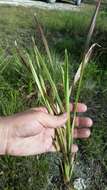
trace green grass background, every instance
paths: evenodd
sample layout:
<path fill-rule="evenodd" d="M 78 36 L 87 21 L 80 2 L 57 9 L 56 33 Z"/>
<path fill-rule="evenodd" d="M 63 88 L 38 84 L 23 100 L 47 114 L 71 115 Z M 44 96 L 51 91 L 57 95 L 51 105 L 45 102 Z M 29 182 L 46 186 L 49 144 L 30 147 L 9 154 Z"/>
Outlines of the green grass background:
<path fill-rule="evenodd" d="M 51 11 L 30 8 L 18 7 L 0 6 L 0 115 L 10 115 L 17 112 L 25 110 L 29 108 L 40 104 L 32 77 L 25 68 L 19 65 L 14 46 L 14 42 L 16 39 L 21 49 L 27 49 L 32 55 L 32 47 L 31 36 L 35 37 L 37 44 L 44 55 L 45 55 L 45 50 L 44 50 L 40 34 L 34 21 L 33 14 L 37 13 L 41 24 L 43 28 L 50 47 L 55 60 L 56 65 L 63 61 L 64 53 L 64 49 L 67 48 L 69 53 L 71 72 L 71 79 L 72 79 L 79 64 L 81 55 L 83 50 L 89 23 L 93 10 L 93 5 L 85 5 L 79 12 Z M 96 42 L 100 44 L 102 48 L 96 48 L 89 65 L 86 69 L 81 94 L 80 100 L 85 102 L 88 106 L 88 111 L 86 115 L 90 116 L 93 119 L 94 123 L 92 130 L 92 134 L 89 140 L 78 140 L 79 148 L 80 150 L 77 156 L 77 164 L 73 178 L 75 179 L 79 177 L 84 178 L 87 184 L 87 190 L 107 190 L 107 182 L 106 178 L 107 174 L 107 66 L 106 62 L 107 58 L 107 5 L 105 4 L 101 8 L 97 21 L 97 25 L 93 37 L 92 42 Z M 61 185 L 57 163 L 57 154 L 46 154 L 48 155 L 35 156 L 22 158 L 3 156 L 0 159 L 0 189 L 3 190 L 58 190 Z M 29 95 L 34 91 L 34 95 L 29 99 Z M 58 80 L 58 74 L 56 71 L 56 80 Z"/>

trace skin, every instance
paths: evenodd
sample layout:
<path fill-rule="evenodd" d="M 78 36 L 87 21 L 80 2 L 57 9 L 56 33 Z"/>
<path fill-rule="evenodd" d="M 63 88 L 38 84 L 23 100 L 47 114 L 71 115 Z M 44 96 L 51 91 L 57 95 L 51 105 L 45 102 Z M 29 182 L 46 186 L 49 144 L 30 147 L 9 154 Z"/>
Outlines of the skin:
<path fill-rule="evenodd" d="M 16 114 L 12 116 L 5 117 L 1 117 L 0 120 L 0 154 L 3 155 L 7 154 L 10 155 L 19 156 L 23 156 L 34 155 L 48 152 L 55 151 L 55 149 L 52 142 L 53 142 L 54 135 L 55 129 L 61 127 L 66 123 L 67 119 L 67 114 L 65 113 L 59 116 L 54 116 L 48 113 L 46 108 L 42 107 L 38 107 L 40 108 L 32 108 L 25 112 Z M 86 117 L 78 117 L 77 116 L 75 125 L 76 125 L 74 132 L 74 138 L 88 138 L 90 135 L 90 128 L 92 125 L 92 121 L 90 118 Z M 78 103 L 78 112 L 86 112 L 87 108 L 85 104 Z M 73 145 L 72 150 L 73 153 L 75 153 L 79 150 L 77 145 Z M 70 105 L 71 112 L 73 112 L 73 104 Z"/>

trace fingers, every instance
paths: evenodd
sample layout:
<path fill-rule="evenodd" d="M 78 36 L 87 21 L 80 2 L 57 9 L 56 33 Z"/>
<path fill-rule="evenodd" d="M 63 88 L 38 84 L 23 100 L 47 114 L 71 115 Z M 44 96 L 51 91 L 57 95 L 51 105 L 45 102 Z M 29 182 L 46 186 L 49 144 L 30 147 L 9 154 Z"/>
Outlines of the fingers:
<path fill-rule="evenodd" d="M 33 111 L 37 111 L 35 112 L 36 114 L 34 115 L 37 115 L 37 119 L 44 127 L 55 128 L 63 126 L 66 123 L 67 119 L 67 114 L 63 114 L 59 116 L 54 116 L 50 114 L 48 114 L 48 112 L 46 108 L 44 107 L 40 107 L 38 108 L 34 108 L 30 109 Z M 88 127 L 92 126 L 92 120 L 90 118 L 86 117 L 87 118 L 81 117 L 76 117 L 76 121 L 75 124 L 77 127 L 81 126 L 86 127 Z M 86 105 L 82 103 L 78 103 L 77 107 L 77 111 L 80 112 L 85 112 L 87 110 L 87 106 Z M 74 109 L 74 104 L 72 104 L 70 105 L 72 112 Z"/>
<path fill-rule="evenodd" d="M 76 128 L 75 126 L 74 131 L 74 138 L 81 138 L 79 139 L 84 138 L 88 138 L 89 137 L 91 133 L 89 127 L 91 127 L 93 124 L 93 122 L 90 118 L 86 117 L 87 118 L 83 117 L 76 117 L 75 125 L 78 127 L 83 126 L 81 127 L 86 127 L 84 128 Z"/>
<path fill-rule="evenodd" d="M 74 131 L 74 138 L 77 138 L 75 139 L 80 138 L 80 139 L 83 138 L 88 138 L 89 137 L 91 133 L 89 129 L 84 128 L 78 129 L 80 128 L 75 128 Z"/>
<path fill-rule="evenodd" d="M 42 112 L 37 112 L 39 113 L 35 115 L 37 120 L 39 121 L 37 122 L 40 122 L 44 127 L 53 128 L 61 127 L 62 126 L 66 123 L 67 119 L 67 114 L 65 113 L 59 116 L 56 116 Z"/>
<path fill-rule="evenodd" d="M 87 106 L 83 103 L 78 103 L 77 106 L 77 112 L 86 112 L 87 110 Z M 35 108 L 31 108 L 30 110 L 35 111 L 41 111 L 47 113 L 48 113 L 48 111 L 46 107 L 37 107 L 39 108 L 33 107 Z M 75 105 L 76 104 L 72 103 L 70 105 L 70 109 L 73 113 L 75 106 Z"/>
<path fill-rule="evenodd" d="M 77 112 L 86 112 L 87 110 L 87 106 L 83 103 L 78 103 L 77 106 Z M 70 106 L 71 111 L 73 112 L 75 108 L 75 104 L 73 103 L 71 103 Z"/>
<path fill-rule="evenodd" d="M 78 128 L 80 126 L 87 127 L 91 127 L 93 124 L 92 120 L 88 117 L 76 117 L 75 124 Z"/>
<path fill-rule="evenodd" d="M 77 153 L 78 149 L 78 146 L 75 144 L 73 144 L 72 147 L 72 153 Z"/>
<path fill-rule="evenodd" d="M 55 128 L 63 126 L 66 122 L 67 120 L 67 114 L 65 113 L 59 116 L 55 116 L 50 114 L 48 114 L 44 112 L 39 112 L 35 115 L 37 118 L 37 119 L 44 127 Z M 85 127 L 91 127 L 93 123 L 91 119 L 87 117 L 86 118 L 84 117 L 76 117 L 75 125 L 78 127 L 80 126 Z"/>

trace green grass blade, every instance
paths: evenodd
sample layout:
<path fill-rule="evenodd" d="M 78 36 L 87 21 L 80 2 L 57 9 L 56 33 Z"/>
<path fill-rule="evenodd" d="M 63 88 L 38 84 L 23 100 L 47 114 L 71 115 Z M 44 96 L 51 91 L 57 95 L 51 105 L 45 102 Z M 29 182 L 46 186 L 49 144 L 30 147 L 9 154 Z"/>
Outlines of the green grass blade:
<path fill-rule="evenodd" d="M 58 93 L 57 88 L 55 84 L 49 71 L 46 65 L 46 64 L 43 59 L 36 45 L 35 47 L 36 53 L 38 56 L 39 57 L 41 66 L 46 75 L 47 78 L 53 91 L 53 94 L 55 94 L 57 100 L 60 107 L 63 112 L 64 110 L 64 109 L 60 98 Z"/>
<path fill-rule="evenodd" d="M 1 60 L 0 67 L 0 74 L 2 74 L 5 69 L 6 69 L 10 62 L 9 59 L 9 57 L 4 58 L 6 59 L 2 58 L 1 58 L 0 62 Z"/>
<path fill-rule="evenodd" d="M 30 68 L 31 68 L 32 74 L 35 80 L 39 90 L 43 98 L 44 99 L 45 99 L 44 96 L 43 90 L 41 86 L 40 81 L 37 74 L 35 70 L 31 59 L 30 58 L 29 54 L 27 54 L 28 59 Z"/>
<path fill-rule="evenodd" d="M 79 82 L 76 95 L 75 102 L 74 111 L 72 125 L 72 131 L 71 135 L 72 133 L 72 139 L 71 137 L 72 141 L 72 145 L 73 143 L 73 137 L 75 124 L 77 113 L 77 106 L 79 99 L 81 87 L 83 77 L 85 66 L 88 62 L 91 55 L 92 51 L 95 46 L 95 45 L 96 44 L 92 45 L 90 49 L 86 52 L 85 53 L 83 57 L 83 61 L 82 62 L 80 65 L 78 73 L 79 73 L 79 77 L 76 78 L 79 78 Z M 84 50 L 86 50 L 90 42 L 91 38 L 93 32 L 92 32 L 94 29 L 96 21 L 96 16 L 98 13 L 99 8 L 100 4 L 100 0 L 99 0 L 99 4 L 98 2 L 94 15 L 94 18 L 93 16 L 91 24 L 90 28 L 90 31 L 87 37 L 87 42 L 89 43 L 86 43 L 87 45 L 86 49 Z M 74 81 L 77 81 L 77 79 L 75 80 L 74 78 Z M 72 173 L 71 174 L 72 176 Z"/>
<path fill-rule="evenodd" d="M 65 82 L 64 87 L 64 89 L 66 107 L 67 117 L 68 118 L 66 126 L 66 136 L 67 150 L 68 155 L 72 156 L 71 155 L 71 129 L 70 114 L 70 103 L 69 88 L 69 74 L 68 61 L 68 57 L 67 50 L 65 50 L 65 58 L 64 73 L 64 84 Z"/>

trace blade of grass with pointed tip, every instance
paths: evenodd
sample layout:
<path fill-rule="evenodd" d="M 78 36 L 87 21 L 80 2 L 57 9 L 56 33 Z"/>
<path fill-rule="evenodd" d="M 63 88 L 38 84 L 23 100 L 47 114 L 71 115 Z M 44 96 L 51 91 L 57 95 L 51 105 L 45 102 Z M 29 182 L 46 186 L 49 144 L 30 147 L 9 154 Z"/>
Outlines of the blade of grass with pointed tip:
<path fill-rule="evenodd" d="M 90 49 L 88 51 L 87 49 L 88 47 L 89 46 L 92 35 L 93 32 L 95 27 L 96 21 L 96 16 L 98 13 L 100 5 L 101 0 L 99 0 L 98 5 L 97 3 L 96 9 L 94 13 L 94 15 L 92 19 L 89 32 L 87 36 L 87 40 L 84 53 L 83 58 L 83 60 L 79 68 L 78 75 L 79 73 L 79 77 L 77 77 L 79 80 L 79 82 L 76 95 L 75 102 L 74 111 L 72 125 L 72 136 L 71 141 L 72 139 L 72 146 L 73 144 L 73 138 L 75 123 L 77 112 L 77 106 L 79 99 L 81 87 L 83 77 L 85 66 L 88 62 L 94 46 L 96 45 L 92 45 Z M 72 174 L 72 169 L 70 174 L 71 176 Z M 74 78 L 75 82 L 76 81 L 78 80 Z M 87 50 L 87 52 L 85 51 Z"/>
<path fill-rule="evenodd" d="M 70 114 L 70 104 L 69 89 L 69 74 L 68 61 L 68 57 L 67 50 L 65 50 L 65 58 L 64 73 L 64 87 L 65 99 L 66 107 L 67 117 L 66 132 L 66 138 L 67 148 L 68 156 L 71 152 L 71 129 Z"/>
<path fill-rule="evenodd" d="M 72 125 L 72 134 L 71 132 L 72 136 L 72 145 L 73 143 L 73 136 L 75 124 L 77 110 L 77 106 L 79 99 L 81 87 L 83 77 L 84 71 L 85 66 L 89 60 L 91 54 L 94 46 L 93 44 L 90 49 L 88 49 L 90 50 L 86 52 L 85 53 L 83 57 L 83 60 L 80 67 L 80 72 L 79 70 L 80 74 L 79 73 L 80 77 L 77 91 L 75 101 L 74 111 Z M 88 43 L 85 44 L 88 45 L 84 48 L 86 48 L 85 51 L 86 51 L 87 48 L 90 42 L 92 34 L 94 30 L 96 22 L 96 16 L 98 13 L 100 5 L 101 0 L 99 0 L 99 1 L 98 3 L 95 11 L 94 14 L 91 24 L 89 32 L 90 31 L 92 31 L 88 33 L 87 40 Z M 71 174 L 72 176 L 72 173 Z"/>
<path fill-rule="evenodd" d="M 36 14 L 34 16 L 35 21 L 38 26 L 42 39 L 44 46 L 48 56 L 52 69 L 53 69 L 53 64 L 51 55 L 48 44 L 46 38 L 44 34 L 44 32 L 39 22 Z"/>
<path fill-rule="evenodd" d="M 43 58 L 42 58 L 41 54 L 40 54 L 38 49 L 36 45 L 35 48 L 37 54 L 40 59 L 40 62 L 42 66 L 47 77 L 53 91 L 54 94 L 55 92 L 56 98 L 60 107 L 63 112 L 64 110 L 61 99 L 60 98 L 55 84 L 48 69 L 45 63 L 44 62 Z"/>
<path fill-rule="evenodd" d="M 97 16 L 100 8 L 101 2 L 101 0 L 97 0 L 96 7 L 93 15 L 90 23 L 87 37 L 85 45 L 85 49 L 83 57 L 84 55 L 85 57 L 85 55 L 87 52 L 89 48 L 90 42 L 95 28 Z"/>
<path fill-rule="evenodd" d="M 48 102 L 45 98 L 43 89 L 40 82 L 40 79 L 39 79 L 34 67 L 31 59 L 30 58 L 29 54 L 27 54 L 28 59 L 30 68 L 31 68 L 31 71 L 37 85 L 42 97 L 44 102 L 47 107 L 48 107 L 49 111 L 51 110 L 50 104 Z"/>

